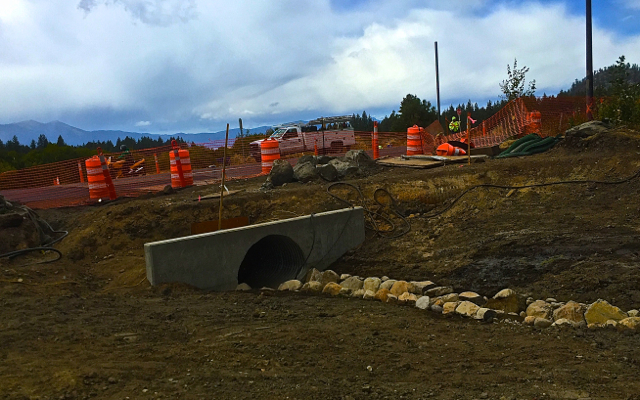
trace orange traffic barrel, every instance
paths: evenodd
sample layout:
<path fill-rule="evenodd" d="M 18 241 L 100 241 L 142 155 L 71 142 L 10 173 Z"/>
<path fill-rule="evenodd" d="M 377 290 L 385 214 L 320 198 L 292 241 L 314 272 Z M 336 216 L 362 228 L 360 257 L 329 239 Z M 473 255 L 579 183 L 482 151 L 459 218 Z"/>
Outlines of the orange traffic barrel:
<path fill-rule="evenodd" d="M 185 149 L 179 149 L 174 140 L 174 149 L 169 152 L 170 160 L 171 184 L 173 188 L 181 188 L 193 185 L 193 177 L 189 151 Z"/>
<path fill-rule="evenodd" d="M 441 145 L 436 149 L 436 154 L 440 156 L 455 156 L 466 155 L 466 153 L 463 149 L 456 147 L 455 147 L 448 143 L 445 143 Z"/>
<path fill-rule="evenodd" d="M 93 156 L 92 158 L 85 160 L 85 164 L 87 172 L 87 177 L 90 199 L 96 199 L 109 198 L 110 196 L 109 190 L 103 170 L 101 161 L 98 156 Z"/>
<path fill-rule="evenodd" d="M 271 170 L 273 165 L 274 160 L 280 159 L 279 142 L 274 139 L 267 139 L 261 142 L 261 157 L 262 173 L 268 174 Z"/>
<path fill-rule="evenodd" d="M 407 129 L 407 156 L 414 155 L 419 155 L 423 154 L 422 141 L 421 134 L 424 130 L 424 128 L 415 125 Z"/>

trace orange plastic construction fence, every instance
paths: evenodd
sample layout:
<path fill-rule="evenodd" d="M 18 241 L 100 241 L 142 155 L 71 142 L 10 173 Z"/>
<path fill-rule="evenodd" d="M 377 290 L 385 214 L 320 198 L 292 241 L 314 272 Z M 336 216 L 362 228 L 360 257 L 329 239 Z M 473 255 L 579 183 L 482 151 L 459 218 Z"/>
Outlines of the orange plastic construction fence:
<path fill-rule="evenodd" d="M 519 137 L 534 131 L 543 136 L 554 136 L 577 124 L 584 122 L 586 109 L 584 98 L 564 97 L 546 97 L 542 98 L 520 98 L 508 103 L 490 118 L 472 125 L 469 134 L 474 148 L 493 147 L 510 138 Z M 89 178 L 85 159 L 74 159 L 0 173 L 0 192 L 7 200 L 22 203 L 34 208 L 48 208 L 88 204 L 96 201 L 96 194 L 91 195 Z M 218 184 L 221 180 L 222 166 L 226 165 L 226 180 L 243 179 L 263 175 L 262 160 L 260 144 L 255 141 L 263 137 L 229 139 L 226 159 L 224 155 L 224 140 L 210 140 L 206 143 L 183 143 L 179 144 L 181 151 L 188 149 L 193 185 Z M 115 193 L 120 197 L 131 197 L 158 191 L 173 183 L 169 154 L 175 149 L 170 145 L 160 147 L 133 151 L 129 154 L 113 153 L 105 155 L 105 162 L 109 167 L 109 176 L 112 180 Z M 373 132 L 351 131 L 355 137 L 355 143 L 343 146 L 325 141 L 327 133 L 350 136 L 351 132 L 337 131 L 325 131 L 312 134 L 313 142 L 297 150 L 279 150 L 280 157 L 294 165 L 302 155 L 313 154 L 316 147 L 319 154 L 338 156 L 349 150 L 363 150 L 373 157 L 374 140 L 378 157 L 395 157 L 407 154 L 407 132 L 377 132 L 375 139 Z M 437 121 L 420 131 L 422 154 L 435 154 L 438 146 L 448 141 L 466 139 L 467 131 L 449 136 L 441 125 Z M 96 167 L 95 163 L 90 163 L 90 169 Z"/>

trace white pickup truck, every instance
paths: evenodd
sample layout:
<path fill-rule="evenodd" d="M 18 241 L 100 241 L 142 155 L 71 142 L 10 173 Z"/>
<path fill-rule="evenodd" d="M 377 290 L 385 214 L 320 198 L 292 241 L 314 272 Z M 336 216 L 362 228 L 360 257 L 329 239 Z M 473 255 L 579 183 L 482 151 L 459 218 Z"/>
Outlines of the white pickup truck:
<path fill-rule="evenodd" d="M 326 117 L 310 121 L 306 124 L 294 123 L 277 126 L 270 138 L 278 141 L 281 155 L 300 153 L 307 151 L 314 151 L 316 144 L 320 154 L 333 153 L 342 153 L 349 150 L 351 146 L 355 144 L 355 136 L 353 128 L 349 124 L 351 116 L 343 116 L 341 117 Z M 261 161 L 261 150 L 260 145 L 264 139 L 250 142 L 250 153 L 257 161 Z M 337 127 L 337 129 L 327 129 L 327 126 L 332 127 Z"/>

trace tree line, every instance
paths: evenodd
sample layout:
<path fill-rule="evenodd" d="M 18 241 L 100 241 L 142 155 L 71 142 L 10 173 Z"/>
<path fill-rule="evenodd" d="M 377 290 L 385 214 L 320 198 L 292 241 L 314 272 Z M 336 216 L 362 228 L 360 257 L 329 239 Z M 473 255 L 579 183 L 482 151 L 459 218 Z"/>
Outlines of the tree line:
<path fill-rule="evenodd" d="M 146 136 L 136 139 L 127 136 L 123 139 L 118 138 L 115 144 L 110 140 L 104 141 L 91 141 L 81 146 L 71 146 L 66 144 L 61 134 L 55 142 L 50 142 L 45 135 L 41 133 L 37 140 L 32 140 L 29 145 L 21 144 L 16 134 L 5 143 L 0 139 L 0 172 L 7 171 L 76 158 L 88 158 L 96 154 L 99 146 L 105 153 L 114 152 L 119 152 L 122 145 L 131 150 L 136 150 L 157 147 L 170 144 L 172 140 L 184 143 L 182 138 L 170 138 L 166 141 L 159 137 L 155 139 Z"/>

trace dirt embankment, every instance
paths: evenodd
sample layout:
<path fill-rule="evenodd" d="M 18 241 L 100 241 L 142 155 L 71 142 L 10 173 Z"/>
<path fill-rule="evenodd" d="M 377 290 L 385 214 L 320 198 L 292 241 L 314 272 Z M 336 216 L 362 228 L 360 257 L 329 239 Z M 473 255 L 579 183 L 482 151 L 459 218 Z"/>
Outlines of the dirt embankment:
<path fill-rule="evenodd" d="M 509 325 L 482 325 L 472 321 L 439 318 L 413 309 L 347 299 L 294 296 L 261 297 L 255 293 L 205 293 L 175 284 L 151 289 L 145 279 L 143 243 L 189 234 L 190 223 L 218 218 L 218 201 L 194 201 L 199 196 L 219 190 L 214 187 L 197 187 L 171 194 L 120 200 L 107 205 L 40 211 L 55 229 L 69 229 L 69 236 L 57 245 L 65 258 L 52 264 L 29 265 L 37 256 L 0 262 L 0 299 L 3 311 L 0 321 L 0 398 L 205 398 L 305 398 L 310 399 L 425 398 L 639 398 L 637 349 L 640 337 L 607 332 L 540 332 Z M 451 209 L 432 219 L 428 215 L 444 208 L 463 191 L 476 184 L 521 185 L 572 180 L 611 181 L 640 171 L 640 133 L 621 129 L 562 144 L 547 153 L 525 158 L 494 160 L 468 166 L 451 165 L 433 170 L 381 169 L 351 182 L 360 186 L 371 208 L 374 189 L 384 187 L 398 199 L 398 206 L 411 223 L 411 232 L 397 239 L 380 238 L 370 232 L 365 243 L 331 267 L 341 273 L 420 280 L 428 279 L 490 296 L 506 286 L 534 297 L 591 302 L 601 297 L 626 310 L 640 307 L 640 204 L 640 177 L 621 184 L 581 183 L 515 190 L 478 187 L 460 199 Z M 230 183 L 229 188 L 246 190 L 225 199 L 224 217 L 248 216 L 253 223 L 340 208 L 344 205 L 327 195 L 325 183 L 293 184 L 264 193 L 258 190 L 264 178 Z M 356 203 L 355 193 L 343 188 L 338 192 Z"/>

